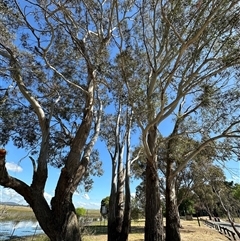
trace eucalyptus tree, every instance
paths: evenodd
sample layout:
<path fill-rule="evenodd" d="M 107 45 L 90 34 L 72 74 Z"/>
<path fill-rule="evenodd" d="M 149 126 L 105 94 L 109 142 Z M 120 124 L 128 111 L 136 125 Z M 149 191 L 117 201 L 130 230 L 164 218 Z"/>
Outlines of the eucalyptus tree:
<path fill-rule="evenodd" d="M 115 106 L 116 113 L 105 114 L 103 118 L 103 124 L 101 130 L 101 139 L 105 142 L 111 158 L 112 166 L 111 188 L 110 192 L 108 210 L 108 240 L 111 241 L 119 240 L 124 241 L 128 240 L 128 236 L 130 228 L 130 221 L 131 217 L 130 208 L 131 197 L 130 186 L 130 172 L 131 164 L 136 159 L 133 159 L 130 151 L 131 145 L 131 134 L 133 126 L 132 119 L 133 114 L 130 109 L 121 98 L 117 98 Z"/>
<path fill-rule="evenodd" d="M 5 187 L 12 188 L 23 197 L 33 210 L 42 229 L 52 241 L 61 240 L 68 241 L 81 240 L 81 236 L 77 216 L 72 201 L 72 197 L 80 182 L 88 177 L 90 169 L 94 169 L 91 163 L 100 166 L 93 147 L 99 133 L 102 110 L 102 101 L 106 96 L 105 79 L 103 73 L 107 71 L 105 67 L 109 59 L 108 50 L 108 44 L 111 39 L 115 20 L 113 15 L 114 7 L 114 2 L 87 1 L 21 1 L 20 5 L 17 1 L 13 0 L 4 3 L 1 9 L 4 13 L 1 17 L 0 25 L 4 27 L 0 39 L 1 83 L 1 89 L 13 86 L 8 92 L 8 99 L 0 105 L 1 137 L 1 146 L 5 145 L 11 139 L 18 148 L 24 148 L 29 154 L 33 169 L 32 176 L 32 181 L 30 185 L 9 175 L 5 166 L 7 156 L 5 150 L 1 150 L 0 174 L 0 184 Z M 50 205 L 43 196 L 48 174 L 48 167 L 49 163 L 62 169 Z M 8 109 L 12 115 L 7 117 Z"/>
<path fill-rule="evenodd" d="M 138 124 L 142 131 L 142 143 L 144 148 L 146 163 L 146 199 L 145 240 L 150 241 L 163 240 L 162 220 L 157 162 L 158 136 L 163 134 L 162 128 L 164 124 L 174 131 L 169 131 L 167 153 L 167 173 L 166 177 L 167 189 L 166 193 L 170 197 L 174 190 L 175 177 L 193 158 L 210 145 L 223 145 L 229 143 L 236 147 L 234 141 L 239 137 L 239 112 L 238 69 L 240 62 L 239 53 L 239 22 L 238 18 L 239 8 L 239 1 L 165 1 L 161 0 L 152 2 L 143 1 L 135 2 L 136 15 L 132 17 L 128 28 L 124 25 L 120 27 L 120 35 L 126 38 L 126 52 L 125 50 L 126 61 L 122 63 L 122 68 L 134 69 L 134 74 L 129 75 L 126 83 L 132 103 Z M 171 224 L 175 217 L 175 211 L 167 219 L 166 240 L 180 240 L 180 237 Z M 196 144 L 178 153 L 175 144 L 179 140 L 187 143 L 189 139 L 196 140 Z M 165 209 L 170 208 L 170 199 Z"/>

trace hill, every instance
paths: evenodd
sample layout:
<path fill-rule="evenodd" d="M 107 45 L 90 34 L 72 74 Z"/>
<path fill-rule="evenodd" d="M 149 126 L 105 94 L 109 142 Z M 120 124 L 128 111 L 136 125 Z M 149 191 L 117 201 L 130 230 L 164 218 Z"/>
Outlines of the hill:
<path fill-rule="evenodd" d="M 5 207 L 5 205 L 10 206 L 24 206 L 22 205 L 17 204 L 19 203 L 11 202 L 0 202 L 0 205 L 4 205 Z"/>

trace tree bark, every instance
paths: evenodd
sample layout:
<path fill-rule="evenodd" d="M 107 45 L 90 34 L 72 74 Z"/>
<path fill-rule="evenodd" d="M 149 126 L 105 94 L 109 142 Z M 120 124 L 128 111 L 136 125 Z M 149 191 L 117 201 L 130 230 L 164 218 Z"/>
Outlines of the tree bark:
<path fill-rule="evenodd" d="M 179 229 L 180 225 L 179 221 L 179 217 L 177 201 L 175 186 L 175 178 L 171 178 L 168 174 L 167 176 L 166 185 L 166 241 L 180 241 L 181 239 Z"/>
<path fill-rule="evenodd" d="M 121 234 L 123 222 L 123 212 L 124 206 L 123 208 L 124 190 L 124 182 L 125 176 L 124 178 L 123 161 L 123 147 L 119 148 L 117 164 L 117 174 L 116 171 L 116 163 L 114 160 L 113 163 L 114 163 L 113 168 L 113 175 L 111 191 L 109 203 L 109 209 L 108 228 L 108 241 L 120 241 Z"/>
<path fill-rule="evenodd" d="M 62 201 L 60 206 L 59 203 L 60 200 L 54 199 L 53 199 L 51 203 L 52 205 L 53 215 L 55 222 L 55 228 L 57 231 L 55 236 L 54 241 L 68 241 L 72 240 L 77 241 L 81 241 L 81 235 L 80 228 L 77 216 L 75 210 L 74 206 L 72 203 L 72 198 L 73 197 L 69 196 L 69 200 L 66 199 Z"/>
<path fill-rule="evenodd" d="M 108 222 L 108 241 L 115 241 L 116 239 L 116 215 L 115 210 L 116 202 L 117 184 L 117 178 L 116 163 L 113 159 L 112 161 L 112 174 L 111 189 L 109 201 L 109 205 Z"/>
<path fill-rule="evenodd" d="M 120 241 L 127 241 L 130 230 L 131 218 L 131 199 L 130 184 L 129 180 L 130 174 L 130 166 L 131 164 L 129 158 L 127 153 L 127 155 L 127 159 L 125 175 L 125 201 L 124 214 L 122 226 L 121 235 Z M 127 147 L 127 152 L 128 154 L 129 153 L 129 149 Z"/>
<path fill-rule="evenodd" d="M 160 200 L 160 195 L 159 186 L 158 175 L 156 170 L 156 166 L 151 165 L 151 162 L 147 161 L 146 174 L 146 197 L 145 218 L 145 241 L 163 241 L 164 234 L 163 227 L 163 223 L 162 210 Z"/>
<path fill-rule="evenodd" d="M 127 124 L 126 132 L 124 136 L 121 141 L 120 134 L 120 123 L 121 109 L 121 105 L 119 102 L 119 110 L 116 124 L 115 129 L 115 148 L 114 155 L 111 154 L 112 160 L 112 181 L 110 198 L 109 205 L 108 232 L 108 241 L 127 241 L 130 227 L 130 206 L 131 198 L 129 181 L 130 173 L 130 167 L 131 163 L 130 158 L 130 135 L 131 129 L 132 113 L 129 119 L 127 119 Z M 124 153 L 125 143 L 127 148 L 126 153 L 126 167 L 124 170 L 124 161 L 123 163 L 125 152 Z"/>
<path fill-rule="evenodd" d="M 74 207 L 71 201 L 71 195 L 69 200 L 64 199 L 62 200 L 53 199 L 52 204 L 52 211 L 50 208 L 43 195 L 43 193 L 40 188 L 36 188 L 29 186 L 23 182 L 19 180 L 8 175 L 5 165 L 5 157 L 6 153 L 4 150 L 0 150 L 0 183 L 2 186 L 9 187 L 13 189 L 25 198 L 25 199 L 32 209 L 41 227 L 51 241 L 81 241 L 80 231 L 78 222 Z M 59 212 L 55 212 L 56 209 Z"/>
<path fill-rule="evenodd" d="M 122 230 L 123 220 L 124 208 L 124 204 L 123 199 L 124 201 L 124 187 L 125 179 L 123 167 L 123 147 L 121 147 L 120 150 L 119 158 L 118 163 L 118 176 L 117 193 L 117 197 L 115 209 L 116 211 L 116 241 L 120 241 L 121 234 Z"/>
<path fill-rule="evenodd" d="M 163 241 L 164 237 L 163 223 L 162 210 L 160 199 L 160 189 L 158 175 L 156 148 L 157 129 L 156 126 L 153 126 L 148 130 L 147 143 L 150 153 L 147 157 L 146 174 L 146 195 L 145 218 L 145 241 Z"/>

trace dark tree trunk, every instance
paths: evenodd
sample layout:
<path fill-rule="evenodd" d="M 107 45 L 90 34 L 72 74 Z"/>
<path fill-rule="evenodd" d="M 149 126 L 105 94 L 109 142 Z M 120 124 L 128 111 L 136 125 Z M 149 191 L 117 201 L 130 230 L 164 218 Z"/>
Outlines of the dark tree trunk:
<path fill-rule="evenodd" d="M 146 197 L 145 218 L 145 241 L 163 241 L 164 234 L 163 227 L 162 209 L 161 206 L 160 199 L 159 184 L 157 171 L 155 166 L 151 165 L 151 162 L 147 161 L 146 174 Z"/>
<path fill-rule="evenodd" d="M 74 205 L 72 203 L 72 196 L 71 194 L 67 197 L 69 198 L 64 198 L 64 200 L 59 200 L 55 197 L 53 198 L 51 202 L 52 208 L 52 212 L 54 217 L 55 223 L 55 227 L 57 230 L 56 237 L 55 241 L 68 241 L 72 240 L 76 241 L 80 240 L 81 241 L 81 232 L 79 222 L 76 214 Z"/>
<path fill-rule="evenodd" d="M 10 187 L 23 196 L 32 209 L 41 227 L 51 241 L 81 241 L 80 231 L 78 222 L 74 207 L 71 200 L 71 196 L 69 196 L 69 200 L 63 199 L 59 200 L 57 199 L 53 200 L 52 205 L 52 211 L 50 208 L 43 195 L 42 188 L 37 185 L 37 183 L 33 186 L 29 186 L 23 182 L 8 175 L 7 171 L 5 167 L 5 153 L 1 156 L 0 152 L 0 184 L 6 187 L 12 186 Z M 40 176 L 34 176 L 34 178 L 39 178 Z"/>
<path fill-rule="evenodd" d="M 179 216 L 177 203 L 175 185 L 175 179 L 171 179 L 168 175 L 167 177 L 166 184 L 166 241 L 180 241 L 181 239 L 179 230 L 180 226 Z"/>
<path fill-rule="evenodd" d="M 117 188 L 117 192 L 116 209 L 116 237 L 117 237 L 116 241 L 120 241 L 121 234 L 122 230 L 123 221 L 124 209 L 124 189 L 125 179 L 123 165 L 123 145 L 120 149 L 118 164 L 118 171 Z"/>
<path fill-rule="evenodd" d="M 178 209 L 177 199 L 176 192 L 176 176 L 174 176 L 175 159 L 173 157 L 173 153 L 175 153 L 175 149 L 178 142 L 177 135 L 178 130 L 180 122 L 181 122 L 181 118 L 178 118 L 176 122 L 172 133 L 167 146 L 166 173 L 166 191 L 165 195 L 166 201 L 166 240 L 164 241 L 180 241 L 181 239 L 179 230 L 180 226 L 180 219 Z M 181 105 L 179 111 L 179 113 L 181 109 Z"/>
<path fill-rule="evenodd" d="M 53 225 L 54 227 L 49 232 L 45 230 L 44 230 L 46 234 L 50 239 L 52 241 L 81 241 L 81 233 L 79 224 L 78 219 L 76 215 L 74 210 L 69 209 L 68 204 L 67 205 L 63 204 L 62 208 L 64 209 L 64 212 L 63 212 L 57 216 L 53 215 L 52 219 L 50 220 L 53 220 Z M 42 227 L 41 222 L 39 222 L 40 226 Z M 64 216 L 65 220 L 63 221 Z"/>
<path fill-rule="evenodd" d="M 49 213 L 49 208 L 46 206 L 45 199 L 39 195 L 35 195 L 35 199 L 38 199 L 38 201 L 34 201 L 32 208 L 39 223 L 39 224 L 43 230 L 50 239 L 52 241 L 81 241 L 81 236 L 79 224 L 75 211 L 74 205 L 67 202 L 67 201 L 61 205 L 58 204 L 58 200 L 55 200 L 53 204 L 53 209 Z M 56 205 L 61 208 L 61 211 L 57 213 L 54 210 Z"/>
<path fill-rule="evenodd" d="M 118 157 L 117 174 L 115 173 L 116 167 L 114 164 L 114 177 L 112 181 L 112 188 L 110 196 L 109 204 L 109 208 L 108 229 L 108 241 L 120 241 L 121 234 L 123 222 L 123 211 L 124 207 L 123 203 L 124 195 L 124 182 L 125 176 L 124 178 L 123 161 L 123 152 L 122 148 L 120 148 Z"/>
<path fill-rule="evenodd" d="M 126 164 L 125 181 L 125 201 L 124 214 L 122 228 L 120 241 L 126 241 L 128 240 L 128 236 L 130 231 L 131 217 L 131 207 L 130 209 L 131 201 L 130 185 L 129 181 L 130 173 L 130 160 L 128 159 Z"/>
<path fill-rule="evenodd" d="M 108 219 L 108 241 L 127 241 L 130 227 L 130 219 L 131 221 L 130 212 L 130 204 L 131 200 L 129 180 L 130 174 L 130 167 L 131 163 L 130 158 L 130 141 L 131 117 L 127 121 L 128 126 L 127 130 L 127 135 L 120 142 L 120 122 L 121 106 L 119 106 L 119 110 L 118 117 L 116 125 L 115 134 L 116 140 L 115 147 L 115 153 L 112 157 L 112 163 L 113 168 L 112 171 L 113 177 L 112 182 L 110 199 L 111 203 L 110 223 Z M 127 141 L 126 160 L 126 166 L 125 171 L 123 166 L 125 141 Z M 115 172 L 117 167 L 117 173 Z M 123 196 L 125 192 L 125 197 Z"/>
<path fill-rule="evenodd" d="M 28 201 L 33 210 L 38 221 L 41 227 L 51 241 L 81 241 L 81 232 L 77 216 L 75 210 L 75 208 L 72 202 L 72 198 L 73 192 L 69 191 L 72 189 L 69 183 L 72 177 L 68 175 L 66 168 L 63 168 L 55 191 L 55 195 L 51 201 L 51 210 L 43 196 L 37 189 L 32 192 L 32 200 Z"/>
<path fill-rule="evenodd" d="M 112 167 L 112 174 L 111 189 L 109 201 L 109 205 L 108 222 L 108 241 L 115 241 L 116 239 L 116 215 L 115 210 L 116 202 L 117 184 L 117 177 L 116 168 L 116 164 L 113 160 Z"/>
<path fill-rule="evenodd" d="M 163 241 L 164 237 L 163 223 L 162 210 L 160 198 L 160 189 L 158 175 L 156 148 L 156 144 L 157 130 L 156 126 L 152 126 L 148 132 L 147 141 L 149 148 L 150 152 L 147 158 L 146 173 L 146 195 L 145 218 L 145 241 Z"/>
<path fill-rule="evenodd" d="M 130 203 L 130 192 L 126 192 L 125 195 L 125 201 L 124 216 L 122 225 L 122 229 L 121 234 L 120 241 L 126 241 L 128 240 L 128 236 L 130 231 L 131 218 Z"/>

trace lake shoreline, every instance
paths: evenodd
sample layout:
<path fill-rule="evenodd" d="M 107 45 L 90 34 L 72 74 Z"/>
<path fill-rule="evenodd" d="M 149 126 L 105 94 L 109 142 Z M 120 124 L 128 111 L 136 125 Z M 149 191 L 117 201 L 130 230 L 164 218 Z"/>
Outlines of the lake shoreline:
<path fill-rule="evenodd" d="M 14 236 L 14 235 L 11 237 L 7 239 L 4 239 L 4 241 L 32 241 L 32 240 L 36 241 L 40 240 L 38 241 L 42 240 L 40 241 L 45 241 L 49 240 L 47 236 L 44 234 L 37 234 L 35 235 L 19 236 Z M 0 235 L 0 241 L 3 241 L 3 238 L 2 240 Z"/>
<path fill-rule="evenodd" d="M 0 224 L 0 240 L 16 240 L 17 237 L 21 238 L 22 237 L 33 236 L 31 237 L 38 235 L 43 234 L 43 232 L 39 225 L 37 221 L 26 220 L 20 221 L 2 221 L 1 219 Z M 18 239 L 21 240 L 23 239 Z"/>
<path fill-rule="evenodd" d="M 38 241 L 45 241 L 49 240 L 47 236 L 44 234 L 38 234 L 34 235 L 30 235 L 24 236 L 18 237 L 20 236 L 14 236 L 10 238 L 5 240 L 6 241 L 33 241 L 31 240 Z"/>

